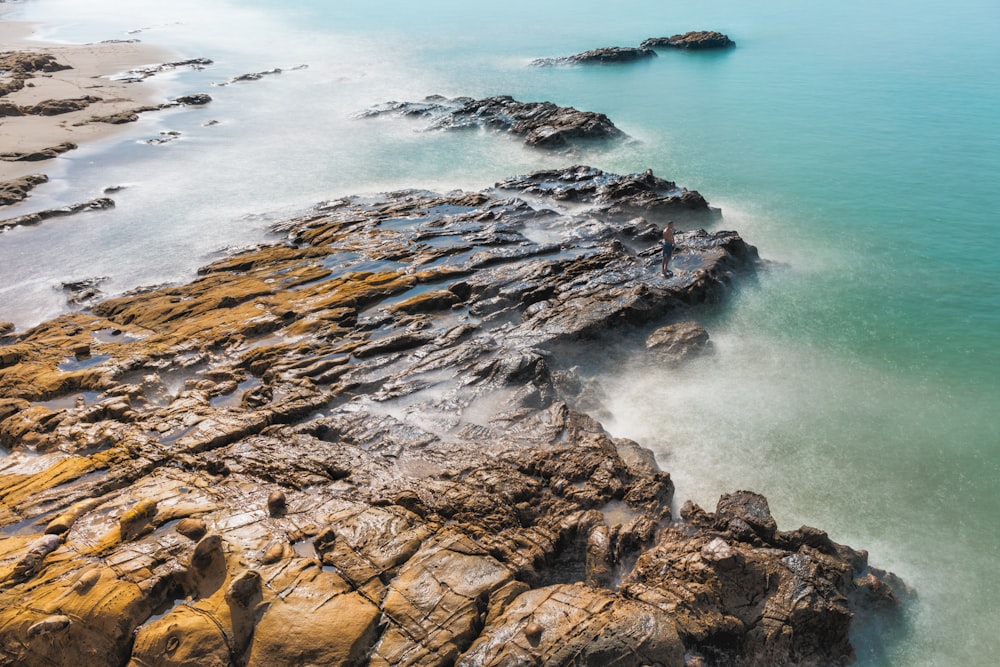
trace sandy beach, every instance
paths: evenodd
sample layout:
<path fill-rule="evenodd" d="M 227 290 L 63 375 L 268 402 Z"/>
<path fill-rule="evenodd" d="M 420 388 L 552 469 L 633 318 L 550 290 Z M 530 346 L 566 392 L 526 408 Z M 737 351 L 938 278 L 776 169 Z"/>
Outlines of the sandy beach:
<path fill-rule="evenodd" d="M 0 25 L 0 42 L 5 46 L 0 56 L 15 52 L 38 54 L 50 54 L 58 64 L 69 67 L 58 71 L 29 73 L 23 87 L 0 97 L 0 104 L 6 106 L 31 107 L 47 100 L 64 100 L 90 97 L 99 99 L 78 110 L 52 115 L 0 115 L 0 153 L 30 153 L 69 142 L 77 144 L 104 137 L 120 129 L 119 125 L 102 122 L 88 122 L 92 117 L 111 115 L 160 101 L 155 84 L 149 81 L 122 81 L 111 79 L 115 75 L 136 68 L 164 62 L 169 56 L 169 52 L 135 41 L 114 41 L 76 45 L 44 42 L 33 39 L 37 27 L 30 23 L 4 20 Z M 0 159 L 0 182 L 45 172 L 45 161 L 14 161 Z M 5 70 L 0 76 L 0 86 L 14 79 L 14 73 Z"/>

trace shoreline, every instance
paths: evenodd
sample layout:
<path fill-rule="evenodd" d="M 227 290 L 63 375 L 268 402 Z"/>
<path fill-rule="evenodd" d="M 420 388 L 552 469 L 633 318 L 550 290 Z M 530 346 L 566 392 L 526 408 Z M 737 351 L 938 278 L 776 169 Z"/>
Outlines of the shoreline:
<path fill-rule="evenodd" d="M 408 665 L 455 664 L 563 664 L 573 654 L 589 665 L 605 661 L 685 667 L 706 664 L 842 664 L 854 655 L 849 636 L 854 612 L 896 614 L 906 585 L 815 527 L 780 531 L 763 496 L 743 490 L 721 496 L 713 513 L 689 501 L 674 515 L 674 484 L 647 448 L 609 434 L 595 417 L 604 395 L 565 353 L 567 345 L 605 355 L 610 335 L 650 363 L 672 365 L 711 351 L 697 318 L 703 305 L 723 301 L 732 282 L 758 269 L 757 251 L 734 232 L 699 230 L 713 210 L 653 173 L 618 175 L 578 166 L 509 178 L 481 192 L 400 192 L 342 198 L 275 226 L 287 238 L 218 259 L 190 283 L 109 299 L 12 336 L 0 348 L 0 447 L 17 456 L 0 470 L 0 530 L 9 537 L 0 549 L 0 664 L 69 665 L 80 654 L 107 664 L 158 663 L 165 645 L 199 660 L 257 665 L 330 664 Z M 555 213 L 557 196 L 568 197 L 608 223 L 582 236 L 573 215 Z M 660 225 L 681 220 L 671 277 L 660 277 Z M 551 240 L 538 243 L 521 233 L 530 226 Z"/>
<path fill-rule="evenodd" d="M 171 55 L 169 50 L 136 41 L 115 41 L 81 44 L 68 44 L 39 41 L 31 37 L 38 31 L 35 23 L 3 20 L 0 24 L 0 43 L 5 44 L 4 53 L 52 54 L 57 62 L 70 68 L 57 71 L 30 73 L 23 88 L 1 96 L 0 101 L 24 107 L 37 104 L 46 100 L 62 100 L 89 96 L 101 98 L 78 110 L 52 115 L 34 115 L 0 116 L 0 153 L 28 153 L 40 151 L 69 142 L 77 145 L 102 139 L 123 130 L 118 125 L 102 122 L 86 122 L 92 117 L 116 114 L 161 101 L 158 87 L 145 81 L 117 81 L 109 77 L 140 67 L 167 61 Z M 0 183 L 45 171 L 47 160 L 23 161 L 0 160 Z M 0 80 L 5 81 L 11 77 L 3 76 Z"/>

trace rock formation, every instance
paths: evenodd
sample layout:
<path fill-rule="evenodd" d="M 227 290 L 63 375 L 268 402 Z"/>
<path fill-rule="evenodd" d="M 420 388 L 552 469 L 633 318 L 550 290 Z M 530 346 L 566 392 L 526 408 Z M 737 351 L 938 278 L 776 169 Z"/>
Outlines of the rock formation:
<path fill-rule="evenodd" d="M 127 81 L 140 81 L 160 73 L 174 70 L 182 68 L 196 70 L 202 70 L 215 63 L 211 59 L 205 58 L 195 58 L 177 61 L 166 63 L 162 63 L 128 71 L 120 79 Z"/>
<path fill-rule="evenodd" d="M 65 142 L 60 144 L 42 149 L 33 151 L 21 152 L 8 152 L 0 153 L 0 160 L 9 161 L 41 161 L 51 159 L 71 150 L 75 150 L 78 146 L 74 143 L 70 142 Z"/>
<path fill-rule="evenodd" d="M 0 182 L 0 205 L 4 206 L 20 202 L 27 198 L 30 191 L 38 185 L 48 182 L 48 177 L 43 174 L 34 174 L 8 181 Z"/>
<path fill-rule="evenodd" d="M 35 225 L 53 218 L 74 215 L 82 212 L 103 210 L 115 207 L 115 201 L 106 197 L 102 197 L 54 209 L 49 209 L 12 218 L 0 219 L 0 231 L 14 227 Z"/>
<path fill-rule="evenodd" d="M 572 65 L 579 64 L 606 64 L 630 62 L 650 58 L 654 58 L 657 54 L 652 49 L 645 46 L 639 47 L 606 47 L 592 50 L 566 57 L 536 59 L 530 64 L 537 66 Z"/>
<path fill-rule="evenodd" d="M 645 40 L 640 44 L 641 48 L 673 48 L 693 50 L 716 49 L 729 48 L 735 46 L 735 42 L 726 35 L 715 31 L 693 31 L 668 37 L 650 38 Z"/>
<path fill-rule="evenodd" d="M 528 146 L 550 149 L 561 149 L 580 141 L 618 139 L 626 137 L 604 114 L 577 110 L 571 107 L 560 107 L 550 102 L 520 102 L 508 96 L 500 96 L 477 100 L 462 98 L 447 99 L 441 96 L 430 96 L 421 102 L 389 102 L 375 106 L 359 114 L 358 118 L 393 115 L 415 118 L 425 118 L 429 120 L 428 130 L 482 128 L 504 132 L 521 137 Z"/>
<path fill-rule="evenodd" d="M 699 304 L 720 300 L 740 273 L 755 271 L 758 253 L 734 232 L 698 229 L 719 219 L 707 207 L 687 208 L 689 193 L 650 173 L 620 176 L 578 166 L 506 180 L 481 193 L 404 191 L 331 200 L 275 228 L 288 238 L 208 264 L 194 282 L 111 299 L 5 338 L 0 353 L 0 494 L 0 665 L 364 665 L 661 664 L 819 665 L 846 662 L 853 604 L 892 610 L 900 583 L 868 565 L 866 554 L 834 543 L 816 528 L 779 531 L 762 496 L 743 491 L 724 496 L 712 514 L 690 504 L 672 515 L 673 484 L 646 449 L 610 435 L 582 408 L 587 378 L 564 354 L 569 349 L 603 355 L 607 336 L 636 341 L 634 354 L 646 354 L 642 333 L 697 316 Z M 658 226 L 679 213 L 678 268 L 669 280 L 659 276 Z"/>

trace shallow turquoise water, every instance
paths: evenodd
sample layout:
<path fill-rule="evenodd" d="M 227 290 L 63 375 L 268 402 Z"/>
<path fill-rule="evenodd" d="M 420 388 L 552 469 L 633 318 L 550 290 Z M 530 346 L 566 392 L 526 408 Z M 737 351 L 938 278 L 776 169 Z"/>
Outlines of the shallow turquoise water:
<path fill-rule="evenodd" d="M 70 156 L 36 204 L 127 181 L 115 212 L 73 227 L 52 225 L 0 235 L 4 318 L 28 324 L 61 307 L 50 288 L 54 280 L 107 274 L 118 289 L 187 276 L 221 247 L 264 239 L 267 221 L 311 202 L 345 193 L 412 186 L 482 188 L 510 174 L 580 161 L 614 171 L 653 170 L 701 193 L 724 210 L 724 226 L 737 229 L 774 264 L 755 281 L 742 286 L 725 310 L 706 315 L 717 353 L 680 371 L 651 368 L 641 360 L 603 379 L 615 400 L 608 429 L 651 446 L 677 483 L 679 502 L 689 497 L 711 509 L 720 492 L 748 487 L 766 494 L 782 529 L 808 523 L 827 529 L 835 540 L 870 549 L 872 564 L 899 572 L 918 592 L 902 628 L 858 637 L 860 665 L 993 665 L 999 652 L 996 567 L 1000 553 L 1000 387 L 1000 234 L 997 177 L 1000 172 L 1000 4 L 983 0 L 944 3 L 794 2 L 511 2 L 480 9 L 463 2 L 276 3 L 132 5 L 39 0 L 19 6 L 15 17 L 46 21 L 64 39 L 107 39 L 141 26 L 145 41 L 170 45 L 185 57 L 211 56 L 216 67 L 160 81 L 167 94 L 204 88 L 216 98 L 208 110 L 144 119 L 133 135 Z M 502 94 L 604 112 L 636 140 L 623 146 L 559 157 L 529 151 L 506 139 L 483 134 L 429 135 L 405 123 L 351 121 L 350 114 L 388 99 L 415 99 L 432 94 L 480 96 Z M 715 54 L 661 53 L 657 60 L 625 66 L 535 69 L 528 61 L 689 30 L 719 29 L 737 40 L 737 49 Z M 302 63 L 311 67 L 250 85 L 210 88 L 233 74 Z M 181 129 L 184 139 L 157 150 L 134 142 L 162 129 Z M 212 129 L 201 127 L 208 116 L 222 121 Z"/>

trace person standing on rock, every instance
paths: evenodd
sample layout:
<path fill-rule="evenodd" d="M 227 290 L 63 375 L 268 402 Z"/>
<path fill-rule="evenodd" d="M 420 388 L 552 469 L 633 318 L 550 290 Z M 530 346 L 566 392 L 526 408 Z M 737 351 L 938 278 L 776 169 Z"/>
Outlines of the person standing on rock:
<path fill-rule="evenodd" d="M 668 266 L 674 247 L 674 222 L 670 220 L 662 233 L 662 261 L 661 270 L 664 277 L 668 277 L 672 276 L 672 272 L 668 271 Z"/>

